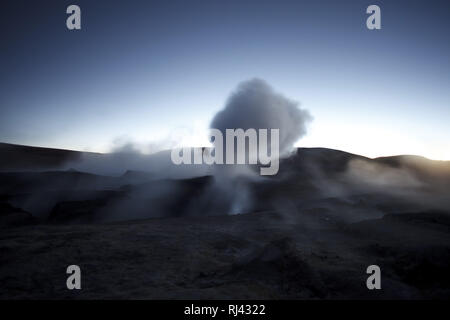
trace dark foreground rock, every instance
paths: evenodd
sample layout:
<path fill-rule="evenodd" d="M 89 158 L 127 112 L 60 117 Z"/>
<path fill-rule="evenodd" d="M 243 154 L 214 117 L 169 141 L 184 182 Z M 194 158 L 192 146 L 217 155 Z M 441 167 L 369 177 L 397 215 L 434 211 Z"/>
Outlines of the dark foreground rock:
<path fill-rule="evenodd" d="M 368 220 L 343 226 L 334 224 L 304 227 L 304 217 L 308 212 L 289 217 L 269 212 L 231 216 L 167 218 L 109 224 L 85 225 L 48 225 L 26 226 L 3 230 L 0 236 L 0 299 L 43 298 L 66 299 L 284 299 L 450 299 L 450 236 L 447 216 L 442 213 L 412 213 L 402 216 Z M 66 267 L 72 264 L 80 265 L 82 272 L 82 290 L 66 290 Z M 382 290 L 367 290 L 366 285 L 366 267 L 373 264 L 380 266 L 382 274 Z M 424 220 L 429 223 L 417 223 Z"/>
<path fill-rule="evenodd" d="M 34 224 L 38 221 L 29 213 L 19 208 L 14 207 L 7 202 L 0 201 L 0 228 L 4 228 L 21 226 Z"/>

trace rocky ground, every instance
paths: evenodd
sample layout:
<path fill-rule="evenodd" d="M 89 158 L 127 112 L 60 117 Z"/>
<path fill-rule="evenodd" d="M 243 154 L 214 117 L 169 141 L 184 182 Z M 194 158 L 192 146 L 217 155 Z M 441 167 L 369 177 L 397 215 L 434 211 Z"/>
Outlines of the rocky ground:
<path fill-rule="evenodd" d="M 165 218 L 97 225 L 48 225 L 26 226 L 2 230 L 0 237 L 0 299 L 7 299 L 100 299 L 362 299 L 450 299 L 450 222 L 447 214 L 434 212 L 388 215 L 382 218 L 344 225 L 336 224 L 326 216 L 315 215 L 306 228 L 303 217 L 288 219 L 276 213 L 265 212 L 241 215 L 197 218 Z M 72 264 L 79 265 L 82 271 L 82 291 L 66 290 L 66 267 Z M 366 286 L 366 267 L 373 264 L 380 266 L 382 274 L 382 290 L 368 290 Z"/>

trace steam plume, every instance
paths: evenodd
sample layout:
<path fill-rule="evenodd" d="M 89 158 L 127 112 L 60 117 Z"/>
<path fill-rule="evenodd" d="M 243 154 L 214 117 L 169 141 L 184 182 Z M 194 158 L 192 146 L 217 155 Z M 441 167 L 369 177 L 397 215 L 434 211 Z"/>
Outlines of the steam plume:
<path fill-rule="evenodd" d="M 288 153 L 296 141 L 306 134 L 306 124 L 313 119 L 308 111 L 298 108 L 298 103 L 289 99 L 274 91 L 263 79 L 252 79 L 238 85 L 237 89 L 229 98 L 224 108 L 215 115 L 211 123 L 210 127 L 221 131 L 224 137 L 227 129 L 268 129 L 279 129 L 279 151 L 281 155 Z M 217 165 L 215 169 L 215 184 L 213 188 L 220 192 L 226 199 L 228 213 L 240 213 L 252 210 L 252 196 L 249 184 L 257 178 L 247 167 L 238 165 L 228 166 Z"/>
<path fill-rule="evenodd" d="M 224 109 L 216 114 L 211 123 L 210 127 L 218 129 L 224 134 L 226 129 L 240 128 L 246 130 L 251 128 L 256 129 L 279 129 L 280 139 L 280 154 L 288 152 L 293 146 L 295 142 L 305 135 L 307 130 L 306 126 L 312 119 L 310 113 L 306 110 L 298 108 L 298 103 L 289 99 L 274 91 L 264 80 L 258 79 L 253 79 L 240 84 L 235 92 L 231 95 L 226 104 Z"/>

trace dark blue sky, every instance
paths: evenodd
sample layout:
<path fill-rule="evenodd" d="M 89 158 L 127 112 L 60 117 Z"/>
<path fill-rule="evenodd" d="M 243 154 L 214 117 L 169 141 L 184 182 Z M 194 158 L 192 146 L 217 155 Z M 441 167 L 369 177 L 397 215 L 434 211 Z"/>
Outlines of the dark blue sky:
<path fill-rule="evenodd" d="M 32 1 L 4 0 L 1 5 L 0 96 L 0 140 L 6 142 L 84 150 L 105 151 L 118 139 L 134 141 L 142 145 L 153 142 L 169 146 L 171 140 L 182 137 L 185 144 L 205 144 L 208 124 L 216 112 L 222 108 L 228 95 L 239 82 L 256 77 L 264 79 L 278 91 L 297 101 L 315 117 L 309 133 L 298 145 L 330 147 L 371 156 L 405 153 L 421 154 L 436 159 L 450 159 L 450 40 L 450 1 L 252 1 L 246 0 L 210 1 L 82 1 Z M 66 27 L 66 7 L 71 4 L 80 5 L 82 13 L 82 31 L 69 31 Z M 382 30 L 366 29 L 366 7 L 375 3 L 381 7 Z"/>

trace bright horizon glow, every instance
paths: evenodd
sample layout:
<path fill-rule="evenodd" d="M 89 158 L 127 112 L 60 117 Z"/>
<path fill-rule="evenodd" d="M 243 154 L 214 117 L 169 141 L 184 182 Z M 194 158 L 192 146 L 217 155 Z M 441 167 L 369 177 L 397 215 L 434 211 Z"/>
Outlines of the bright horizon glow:
<path fill-rule="evenodd" d="M 326 148 L 339 150 L 371 158 L 385 157 L 401 155 L 413 155 L 422 156 L 431 160 L 450 161 L 450 148 L 443 150 L 438 145 L 422 143 L 409 139 L 403 135 L 390 132 L 385 132 L 381 138 L 376 130 L 359 131 L 357 136 L 350 129 L 346 130 L 336 130 L 336 133 L 331 136 L 324 133 L 317 133 L 315 126 L 313 131 L 316 135 L 308 134 L 297 142 L 294 146 L 296 148 Z M 73 147 L 55 144 L 56 145 L 29 145 L 37 147 L 62 149 L 79 151 L 105 153 L 114 152 L 114 148 L 128 143 L 132 143 L 136 147 L 138 151 L 143 153 L 148 154 L 170 149 L 174 147 L 200 147 L 211 146 L 207 139 L 208 133 L 207 124 L 202 126 L 199 122 L 193 127 L 189 128 L 185 127 L 174 131 L 169 135 L 159 140 L 146 140 L 144 136 L 139 139 L 134 139 L 130 137 L 122 137 L 122 139 L 116 139 L 115 143 L 108 143 L 97 148 L 93 148 Z M 174 138 L 181 138 L 175 142 Z"/>

